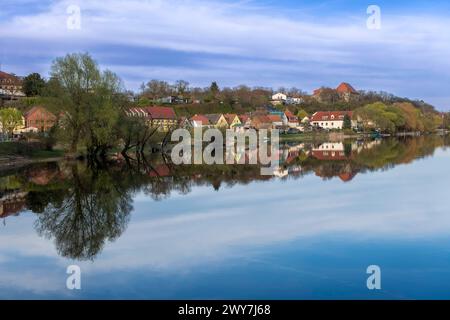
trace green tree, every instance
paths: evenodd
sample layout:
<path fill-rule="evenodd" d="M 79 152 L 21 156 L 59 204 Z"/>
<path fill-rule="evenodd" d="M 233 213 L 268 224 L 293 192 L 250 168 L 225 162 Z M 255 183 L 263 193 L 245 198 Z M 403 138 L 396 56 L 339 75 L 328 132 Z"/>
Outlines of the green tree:
<path fill-rule="evenodd" d="M 350 116 L 347 113 L 344 117 L 343 124 L 343 129 L 350 129 L 352 128 L 352 124 Z"/>
<path fill-rule="evenodd" d="M 211 86 L 210 87 L 210 91 L 212 95 L 217 95 L 220 91 L 220 89 L 217 83 L 218 82 L 212 82 Z"/>
<path fill-rule="evenodd" d="M 20 111 L 14 108 L 6 108 L 0 110 L 0 121 L 2 130 L 8 135 L 12 135 L 15 129 L 21 125 L 23 120 L 22 115 Z"/>
<path fill-rule="evenodd" d="M 39 73 L 32 73 L 24 78 L 23 83 L 23 90 L 27 97 L 35 96 L 41 96 L 43 92 L 46 85 L 46 83 Z"/>
<path fill-rule="evenodd" d="M 56 59 L 52 66 L 52 78 L 59 83 L 54 86 L 56 96 L 61 99 L 64 116 L 62 118 L 62 126 L 69 140 L 69 150 L 73 153 L 77 151 L 78 146 L 82 141 L 90 156 L 95 156 L 99 153 L 104 155 L 109 148 L 117 141 L 113 135 L 116 123 L 125 101 L 122 84 L 119 78 L 113 73 L 107 70 L 101 73 L 96 63 L 89 54 L 70 54 L 64 57 Z"/>
<path fill-rule="evenodd" d="M 151 105 L 151 100 L 146 97 L 140 97 L 138 102 L 138 106 L 142 107 L 146 107 L 150 105 Z"/>
<path fill-rule="evenodd" d="M 217 83 L 218 82 L 212 82 L 212 83 L 209 89 L 208 100 L 211 101 L 217 101 L 220 93 L 220 89 Z"/>
<path fill-rule="evenodd" d="M 306 117 L 308 117 L 309 116 L 307 112 L 305 110 L 301 109 L 297 112 L 297 116 L 299 120 L 300 121 Z"/>
<path fill-rule="evenodd" d="M 391 133 L 396 132 L 397 128 L 395 124 L 396 118 L 396 113 L 390 112 L 388 106 L 380 102 L 370 104 L 363 107 L 355 110 L 355 118 L 362 123 L 365 130 L 369 129 L 378 129 L 382 131 Z"/>

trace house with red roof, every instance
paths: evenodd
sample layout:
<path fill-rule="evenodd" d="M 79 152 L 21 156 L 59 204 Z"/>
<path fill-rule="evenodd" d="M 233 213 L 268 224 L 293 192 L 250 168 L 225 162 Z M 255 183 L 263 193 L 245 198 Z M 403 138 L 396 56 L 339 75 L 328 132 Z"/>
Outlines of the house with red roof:
<path fill-rule="evenodd" d="M 271 129 L 273 128 L 272 119 L 268 118 L 270 117 L 266 115 L 256 115 L 251 118 L 251 127 L 259 130 L 260 129 Z"/>
<path fill-rule="evenodd" d="M 204 115 L 208 120 L 210 125 L 211 125 L 216 128 L 227 128 L 229 125 L 226 119 L 223 114 L 206 114 Z"/>
<path fill-rule="evenodd" d="M 27 192 L 19 191 L 4 195 L 0 198 L 0 218 L 5 218 L 9 216 L 17 216 L 21 211 L 25 210 L 26 206 L 26 200 Z"/>
<path fill-rule="evenodd" d="M 266 116 L 271 122 L 272 123 L 272 127 L 275 128 L 282 127 L 284 124 L 283 119 L 280 115 L 270 114 Z"/>
<path fill-rule="evenodd" d="M 193 127 L 195 128 L 208 127 L 212 127 L 211 123 L 210 123 L 208 118 L 203 115 L 200 115 L 196 114 L 190 118 L 190 121 Z"/>
<path fill-rule="evenodd" d="M 25 95 L 23 92 L 22 88 L 22 84 L 23 82 L 21 78 L 12 74 L 9 74 L 5 72 L 1 71 L 0 72 L 0 95 L 3 96 L 10 98 L 24 97 Z"/>
<path fill-rule="evenodd" d="M 294 115 L 291 111 L 287 110 L 284 113 L 286 121 L 286 124 L 290 127 L 296 127 L 299 125 L 299 121 L 298 117 Z"/>
<path fill-rule="evenodd" d="M 34 128 L 41 132 L 45 132 L 51 129 L 57 122 L 57 118 L 54 114 L 50 112 L 45 108 L 41 106 L 36 106 L 31 108 L 28 112 L 26 112 L 24 116 L 25 120 L 25 126 L 29 129 Z"/>
<path fill-rule="evenodd" d="M 242 124 L 237 114 L 224 114 L 224 116 L 227 122 L 230 129 L 237 127 L 241 125 L 243 125 Z"/>
<path fill-rule="evenodd" d="M 330 130 L 333 129 L 343 129 L 345 116 L 347 116 L 352 120 L 353 115 L 353 111 L 318 111 L 311 116 L 310 123 L 311 125 L 317 127 Z M 357 126 L 357 121 L 351 120 L 352 127 L 353 128 Z"/>
<path fill-rule="evenodd" d="M 243 126 L 248 127 L 250 126 L 251 119 L 249 115 L 245 114 L 240 114 L 242 115 L 238 115 L 240 121 Z"/>
<path fill-rule="evenodd" d="M 150 126 L 154 127 L 158 127 L 159 131 L 168 131 L 178 126 L 178 121 L 177 117 L 173 108 L 169 107 L 152 106 L 152 107 L 143 107 L 130 108 L 127 113 L 129 116 L 140 117 L 144 118 Z"/>

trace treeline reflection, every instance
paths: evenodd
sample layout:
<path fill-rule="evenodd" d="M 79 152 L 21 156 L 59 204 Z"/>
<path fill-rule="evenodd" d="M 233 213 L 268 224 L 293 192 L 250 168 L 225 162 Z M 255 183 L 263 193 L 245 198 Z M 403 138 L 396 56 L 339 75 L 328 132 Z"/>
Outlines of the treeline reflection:
<path fill-rule="evenodd" d="M 187 194 L 194 188 L 200 186 L 209 186 L 218 191 L 224 187 L 231 187 L 237 184 L 245 185 L 255 181 L 265 181 L 275 179 L 300 179 L 307 174 L 313 174 L 324 179 L 338 178 L 345 182 L 349 182 L 359 174 L 380 170 L 387 170 L 397 165 L 410 163 L 416 159 L 432 155 L 438 147 L 449 147 L 449 138 L 436 136 L 425 136 L 413 138 L 359 141 L 289 144 L 283 145 L 280 154 L 280 167 L 275 169 L 274 176 L 260 176 L 260 167 L 253 165 L 188 165 L 174 166 L 165 157 L 119 160 L 102 166 L 90 167 L 80 162 L 40 163 L 22 169 L 0 173 L 0 218 L 16 216 L 22 212 L 28 210 L 36 214 L 35 229 L 40 235 L 54 240 L 59 254 L 68 258 L 80 260 L 94 259 L 107 241 L 114 241 L 125 231 L 133 208 L 133 200 L 137 193 L 142 193 L 157 201 L 168 198 L 172 193 Z"/>

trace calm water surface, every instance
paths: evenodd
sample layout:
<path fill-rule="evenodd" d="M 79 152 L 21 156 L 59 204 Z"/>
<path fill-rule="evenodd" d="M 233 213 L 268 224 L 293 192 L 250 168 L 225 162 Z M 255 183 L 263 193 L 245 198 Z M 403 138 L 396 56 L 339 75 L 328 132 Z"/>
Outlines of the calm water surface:
<path fill-rule="evenodd" d="M 160 159 L 152 159 L 145 163 L 112 163 L 106 168 L 89 169 L 83 163 L 48 163 L 0 172 L 0 298 L 118 299 L 122 298 L 175 299 L 332 299 L 370 298 L 408 299 L 450 298 L 450 152 L 449 139 L 433 136 L 413 139 L 337 143 L 285 145 L 281 157 L 283 165 L 274 177 L 261 177 L 256 166 L 196 166 L 176 167 Z M 66 287 L 66 267 L 72 264 L 80 265 L 82 272 L 82 290 L 69 291 Z M 380 265 L 382 272 L 382 291 L 369 291 L 366 286 L 368 265 Z"/>

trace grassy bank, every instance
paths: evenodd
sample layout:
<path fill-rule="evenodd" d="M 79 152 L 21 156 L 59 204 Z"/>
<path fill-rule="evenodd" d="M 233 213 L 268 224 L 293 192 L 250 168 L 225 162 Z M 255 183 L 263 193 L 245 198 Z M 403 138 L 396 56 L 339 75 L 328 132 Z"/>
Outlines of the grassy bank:
<path fill-rule="evenodd" d="M 47 150 L 43 144 L 31 142 L 32 143 L 22 142 L 2 142 L 0 145 L 0 158 L 13 158 L 18 157 L 36 159 L 52 158 L 61 157 L 64 155 L 64 151 L 60 150 Z"/>

